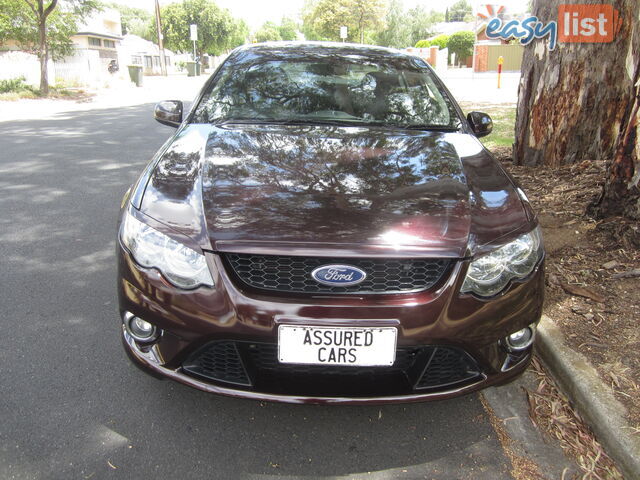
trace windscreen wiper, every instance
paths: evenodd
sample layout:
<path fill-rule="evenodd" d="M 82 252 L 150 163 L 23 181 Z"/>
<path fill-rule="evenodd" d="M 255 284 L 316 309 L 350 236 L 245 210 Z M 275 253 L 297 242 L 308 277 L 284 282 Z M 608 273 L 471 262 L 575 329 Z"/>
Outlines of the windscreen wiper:
<path fill-rule="evenodd" d="M 211 123 L 214 125 L 242 124 L 257 124 L 274 123 L 274 120 L 270 120 L 260 119 L 248 117 L 231 117 L 227 118 L 223 118 L 215 120 Z"/>
<path fill-rule="evenodd" d="M 411 125 L 397 125 L 398 129 L 399 128 L 410 130 L 432 131 L 447 132 L 454 132 L 459 131 L 459 128 L 457 127 L 438 125 L 424 124 L 413 124 Z"/>
<path fill-rule="evenodd" d="M 406 125 L 385 123 L 380 121 L 358 121 L 334 119 L 299 119 L 301 118 L 283 119 L 256 118 L 246 117 L 230 117 L 217 120 L 212 123 L 216 125 L 240 124 L 283 125 L 322 125 L 341 126 L 364 127 L 377 127 L 398 129 L 430 131 L 451 132 L 459 131 L 458 127 L 447 126 L 427 124 L 418 124 Z"/>
<path fill-rule="evenodd" d="M 231 118 L 225 118 L 211 122 L 215 125 L 242 124 L 262 124 L 266 125 L 270 124 L 275 125 L 320 125 L 343 126 L 365 126 L 378 125 L 378 124 L 358 122 L 347 120 L 319 119 L 263 119 L 243 117 L 233 117 Z"/>

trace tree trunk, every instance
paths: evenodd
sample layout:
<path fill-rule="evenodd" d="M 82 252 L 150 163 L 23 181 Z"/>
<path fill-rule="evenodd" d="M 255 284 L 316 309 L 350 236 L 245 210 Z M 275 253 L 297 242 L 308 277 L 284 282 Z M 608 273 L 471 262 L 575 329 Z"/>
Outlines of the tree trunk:
<path fill-rule="evenodd" d="M 640 51 L 636 50 L 634 58 L 635 64 L 635 96 L 632 109 L 623 120 L 618 140 L 614 159 L 608 164 L 607 177 L 601 195 L 588 209 L 588 213 L 601 218 L 616 216 L 622 216 L 636 220 L 640 220 L 640 148 L 638 144 L 640 129 Z M 632 234 L 635 242 L 640 246 L 640 232 L 636 229 Z M 640 36 L 640 30 L 636 34 Z"/>
<path fill-rule="evenodd" d="M 588 213 L 600 218 L 620 215 L 635 220 L 640 220 L 640 149 L 638 142 L 640 135 L 640 18 L 636 10 L 632 28 L 630 35 L 631 44 L 626 53 L 626 65 L 629 76 L 635 86 L 631 99 L 631 106 L 624 111 L 613 160 L 608 163 L 607 176 L 601 195 L 588 209 Z M 631 239 L 633 243 L 640 247 L 640 231 L 636 222 L 635 229 L 631 228 L 627 234 Z"/>
<path fill-rule="evenodd" d="M 46 18 L 43 18 L 39 23 L 39 39 L 40 61 L 40 91 L 42 96 L 48 96 L 49 92 L 48 75 L 48 47 L 46 39 L 46 23 L 45 25 Z"/>
<path fill-rule="evenodd" d="M 620 12 L 619 30 L 612 43 L 559 43 L 554 51 L 547 50 L 548 39 L 537 39 L 525 47 L 519 90 L 514 151 L 514 160 L 517 164 L 558 166 L 586 160 L 613 158 L 620 133 L 627 125 L 634 99 L 633 64 L 638 58 L 638 0 L 612 0 L 611 4 Z M 532 13 L 543 21 L 558 20 L 558 6 L 567 3 L 566 0 L 536 0 Z"/>
<path fill-rule="evenodd" d="M 40 69 L 41 73 L 40 78 L 40 91 L 43 96 L 48 96 L 49 91 L 48 78 L 48 62 L 49 56 L 46 24 L 48 17 L 53 11 L 56 8 L 58 0 L 51 0 L 51 2 L 48 6 L 44 6 L 44 0 L 37 0 L 37 6 L 27 0 L 25 0 L 35 14 L 38 24 Z"/>

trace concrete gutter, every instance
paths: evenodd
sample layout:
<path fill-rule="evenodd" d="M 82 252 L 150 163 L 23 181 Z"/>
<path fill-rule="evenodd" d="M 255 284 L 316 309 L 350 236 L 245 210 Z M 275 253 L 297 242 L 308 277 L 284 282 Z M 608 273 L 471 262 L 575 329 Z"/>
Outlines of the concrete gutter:
<path fill-rule="evenodd" d="M 607 453 L 617 464 L 627 479 L 640 479 L 640 434 L 635 434 L 625 417 L 626 409 L 614 396 L 611 388 L 600 379 L 596 370 L 583 355 L 573 350 L 564 343 L 564 337 L 559 327 L 555 325 L 551 319 L 543 315 L 537 331 L 537 350 L 546 366 L 570 400 L 578 412 L 591 427 Z"/>

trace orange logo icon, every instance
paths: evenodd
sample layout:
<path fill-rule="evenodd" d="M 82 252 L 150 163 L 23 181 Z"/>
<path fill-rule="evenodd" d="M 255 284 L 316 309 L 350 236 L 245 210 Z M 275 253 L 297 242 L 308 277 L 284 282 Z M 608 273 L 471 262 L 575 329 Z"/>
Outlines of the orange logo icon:
<path fill-rule="evenodd" d="M 592 5 L 584 4 L 564 4 L 559 7 L 558 18 L 558 41 L 570 43 L 609 43 L 613 41 L 616 34 L 620 27 L 619 22 L 619 12 L 612 5 L 602 4 L 596 4 Z"/>

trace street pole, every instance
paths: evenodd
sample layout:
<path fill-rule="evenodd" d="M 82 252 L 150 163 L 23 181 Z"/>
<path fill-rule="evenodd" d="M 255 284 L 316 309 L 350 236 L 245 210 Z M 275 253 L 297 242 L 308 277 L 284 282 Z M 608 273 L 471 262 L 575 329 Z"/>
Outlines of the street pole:
<path fill-rule="evenodd" d="M 161 29 L 161 22 L 160 13 L 159 0 L 155 0 L 156 25 L 158 37 L 158 42 L 160 61 L 161 71 L 162 75 L 167 76 L 167 70 L 166 66 L 164 50 L 163 45 L 163 37 Z"/>
<path fill-rule="evenodd" d="M 195 24 L 190 24 L 189 31 L 190 29 L 190 38 L 193 42 L 193 60 L 195 63 L 196 59 L 196 43 L 198 38 L 197 31 L 197 25 Z"/>
<path fill-rule="evenodd" d="M 479 8 L 483 5 L 479 5 L 478 9 L 475 13 L 474 18 L 475 25 L 474 26 L 474 42 L 472 60 L 472 69 L 471 76 L 473 80 L 475 73 L 477 55 L 476 53 L 478 41 L 478 33 L 477 35 L 478 27 L 478 20 Z"/>

